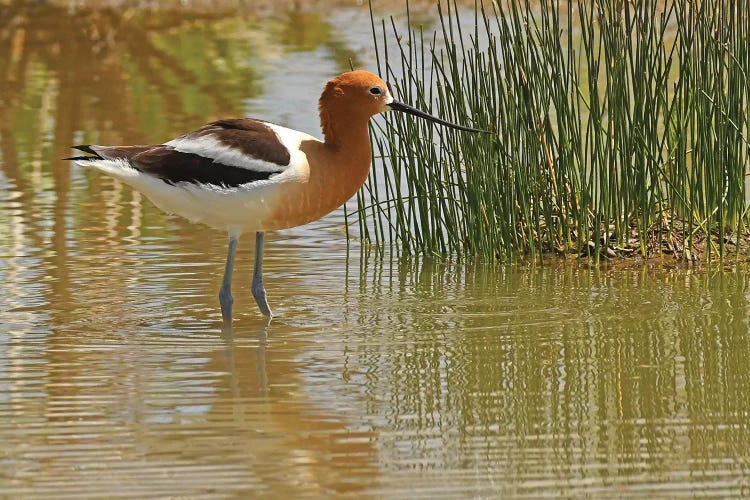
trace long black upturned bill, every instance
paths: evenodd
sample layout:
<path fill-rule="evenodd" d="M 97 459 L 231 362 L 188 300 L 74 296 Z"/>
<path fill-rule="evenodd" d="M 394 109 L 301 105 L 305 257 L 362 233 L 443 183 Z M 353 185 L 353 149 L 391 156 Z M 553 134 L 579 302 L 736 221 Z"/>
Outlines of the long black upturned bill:
<path fill-rule="evenodd" d="M 387 105 L 392 110 L 399 111 L 419 117 L 454 129 L 477 133 L 491 133 L 484 130 L 472 128 L 455 124 L 438 118 L 418 109 L 397 101 L 394 101 Z"/>

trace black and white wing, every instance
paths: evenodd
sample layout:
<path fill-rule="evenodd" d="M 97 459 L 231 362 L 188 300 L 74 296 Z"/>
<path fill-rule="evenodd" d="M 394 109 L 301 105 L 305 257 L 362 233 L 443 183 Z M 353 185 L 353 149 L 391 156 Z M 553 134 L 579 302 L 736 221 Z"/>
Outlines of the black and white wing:
<path fill-rule="evenodd" d="M 100 146 L 94 145 L 74 146 L 79 150 L 93 155 L 69 158 L 82 163 L 104 160 L 120 160 L 126 162 L 128 166 L 144 174 L 156 177 L 169 184 L 188 183 L 232 187 L 268 179 L 290 168 L 292 159 L 302 140 L 315 139 L 305 134 L 261 121 L 247 118 L 218 120 L 164 144 L 141 146 Z"/>

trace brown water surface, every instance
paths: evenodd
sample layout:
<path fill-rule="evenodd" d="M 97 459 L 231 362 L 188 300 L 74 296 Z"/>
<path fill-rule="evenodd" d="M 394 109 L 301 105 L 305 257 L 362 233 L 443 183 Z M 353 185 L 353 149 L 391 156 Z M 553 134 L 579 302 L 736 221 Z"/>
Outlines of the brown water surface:
<path fill-rule="evenodd" d="M 628 270 L 592 269 L 585 265 L 503 266 L 410 259 L 395 261 L 374 258 L 354 240 L 348 252 L 341 210 L 309 226 L 268 235 L 265 265 L 268 294 L 279 317 L 265 325 L 250 298 L 251 238 L 242 239 L 235 273 L 236 319 L 233 331 L 222 331 L 217 296 L 226 248 L 225 234 L 165 215 L 133 190 L 97 173 L 74 168 L 59 159 L 71 155 L 69 144 L 161 142 L 216 117 L 253 115 L 317 134 L 316 100 L 323 81 L 350 65 L 374 68 L 367 8 L 333 1 L 330 7 L 216 9 L 80 7 L 78 3 L 0 1 L 0 496 L 71 498 L 125 496 L 330 496 L 337 493 L 360 497 L 566 496 L 613 497 L 732 496 L 750 494 L 750 351 L 748 269 L 725 272 L 643 266 Z"/>

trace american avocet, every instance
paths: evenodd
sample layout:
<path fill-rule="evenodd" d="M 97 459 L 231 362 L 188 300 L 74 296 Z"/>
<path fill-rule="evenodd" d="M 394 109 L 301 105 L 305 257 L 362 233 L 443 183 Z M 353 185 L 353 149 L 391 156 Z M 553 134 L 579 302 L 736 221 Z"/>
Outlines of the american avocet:
<path fill-rule="evenodd" d="M 453 128 L 475 132 L 480 130 L 456 125 L 394 100 L 386 83 L 376 75 L 365 71 L 352 71 L 340 75 L 328 82 L 319 100 L 319 111 L 324 142 L 307 134 L 256 119 L 244 118 L 219 120 L 163 144 L 128 146 L 79 145 L 73 147 L 90 155 L 67 158 L 82 166 L 96 168 L 130 185 L 143 193 L 164 211 L 229 232 L 229 246 L 219 298 L 224 320 L 231 321 L 233 300 L 230 282 L 238 239 L 243 232 L 256 232 L 256 248 L 252 292 L 262 314 L 272 317 L 262 280 L 262 265 L 264 232 L 298 226 L 320 218 L 345 203 L 364 183 L 371 166 L 371 148 L 368 132 L 368 120 L 375 115 L 391 109 L 410 114 Z"/>

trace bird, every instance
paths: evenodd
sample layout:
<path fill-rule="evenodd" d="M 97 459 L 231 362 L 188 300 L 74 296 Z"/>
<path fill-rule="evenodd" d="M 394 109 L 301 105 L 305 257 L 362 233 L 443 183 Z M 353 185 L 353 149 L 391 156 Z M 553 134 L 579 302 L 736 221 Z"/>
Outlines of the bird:
<path fill-rule="evenodd" d="M 323 141 L 308 134 L 259 119 L 247 118 L 221 119 L 161 144 L 118 146 L 94 145 L 76 145 L 71 148 L 86 154 L 67 158 L 80 167 L 96 169 L 121 181 L 141 192 L 162 210 L 228 232 L 229 243 L 219 298 L 223 321 L 231 323 L 234 303 L 231 287 L 235 256 L 239 238 L 244 233 L 255 233 L 255 257 L 251 290 L 261 313 L 269 319 L 273 316 L 264 286 L 262 269 L 265 233 L 302 225 L 320 218 L 341 206 L 356 193 L 366 180 L 372 164 L 368 123 L 371 117 L 387 111 L 398 111 L 456 129 L 471 132 L 485 131 L 448 122 L 394 99 L 390 85 L 373 72 L 355 70 L 340 74 L 326 83 L 318 104 Z"/>

